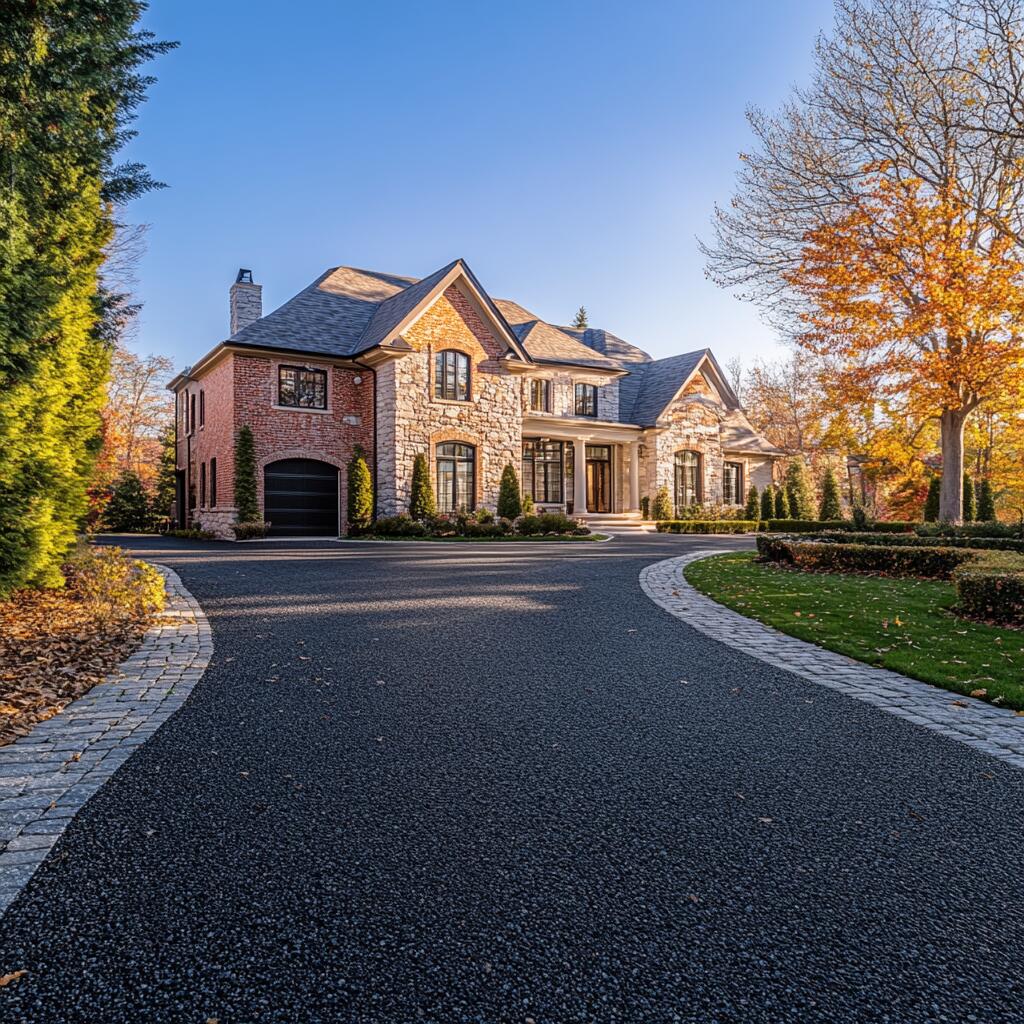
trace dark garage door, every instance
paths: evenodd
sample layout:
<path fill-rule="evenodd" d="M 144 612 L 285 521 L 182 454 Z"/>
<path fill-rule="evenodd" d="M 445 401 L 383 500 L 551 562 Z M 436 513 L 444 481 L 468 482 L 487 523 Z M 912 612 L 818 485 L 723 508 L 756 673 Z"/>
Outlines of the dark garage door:
<path fill-rule="evenodd" d="M 338 532 L 338 472 L 335 467 L 319 461 L 307 459 L 287 459 L 268 464 L 265 468 L 264 495 L 265 517 L 271 524 L 270 535 L 275 536 L 336 536 Z"/>

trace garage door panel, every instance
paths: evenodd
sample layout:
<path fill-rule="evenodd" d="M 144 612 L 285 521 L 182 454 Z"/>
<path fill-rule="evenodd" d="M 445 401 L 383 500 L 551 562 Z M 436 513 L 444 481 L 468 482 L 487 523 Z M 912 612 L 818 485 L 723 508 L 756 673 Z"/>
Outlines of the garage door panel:
<path fill-rule="evenodd" d="M 271 524 L 270 535 L 275 536 L 332 536 L 338 534 L 338 471 L 334 466 L 314 460 L 290 459 L 268 464 L 265 469 L 264 488 L 265 517 Z"/>

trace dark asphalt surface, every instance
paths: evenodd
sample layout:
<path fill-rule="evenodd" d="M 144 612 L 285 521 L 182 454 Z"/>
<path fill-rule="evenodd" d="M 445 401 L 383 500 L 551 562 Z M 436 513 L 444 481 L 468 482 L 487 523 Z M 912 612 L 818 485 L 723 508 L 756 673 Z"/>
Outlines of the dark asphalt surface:
<path fill-rule="evenodd" d="M 316 1022 L 901 1022 L 1024 1021 L 1024 775 L 971 750 L 722 647 L 669 616 L 643 595 L 636 580 L 641 566 L 695 546 L 736 547 L 744 541 L 658 537 L 601 545 L 201 545 L 140 540 L 137 549 L 177 570 L 211 617 L 215 660 L 186 705 L 86 806 L 0 924 L 0 971 L 30 972 L 0 991 L 0 1020 L 52 1024 Z"/>

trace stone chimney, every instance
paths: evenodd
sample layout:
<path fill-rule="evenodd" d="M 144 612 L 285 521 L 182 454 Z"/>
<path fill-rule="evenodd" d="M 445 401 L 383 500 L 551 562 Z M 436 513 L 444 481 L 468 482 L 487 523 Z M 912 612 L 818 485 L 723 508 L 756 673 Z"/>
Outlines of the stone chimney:
<path fill-rule="evenodd" d="M 235 282 L 230 289 L 230 333 L 233 335 L 262 317 L 262 286 L 254 283 L 251 270 L 240 268 Z"/>

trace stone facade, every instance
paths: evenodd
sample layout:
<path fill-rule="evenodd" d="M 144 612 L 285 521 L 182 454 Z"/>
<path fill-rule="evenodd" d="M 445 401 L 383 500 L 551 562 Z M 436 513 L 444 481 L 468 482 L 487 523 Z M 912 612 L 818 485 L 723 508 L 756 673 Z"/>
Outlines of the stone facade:
<path fill-rule="evenodd" d="M 389 516 L 408 510 L 414 456 L 426 453 L 436 492 L 436 446 L 450 440 L 472 445 L 475 449 L 476 506 L 496 507 L 501 474 L 506 462 L 519 468 L 522 440 L 521 380 L 504 365 L 505 343 L 496 338 L 470 299 L 454 284 L 402 335 L 414 352 L 378 369 L 378 512 Z M 444 401 L 434 395 L 434 356 L 450 348 L 467 354 L 471 368 L 470 400 L 466 402 Z"/>

